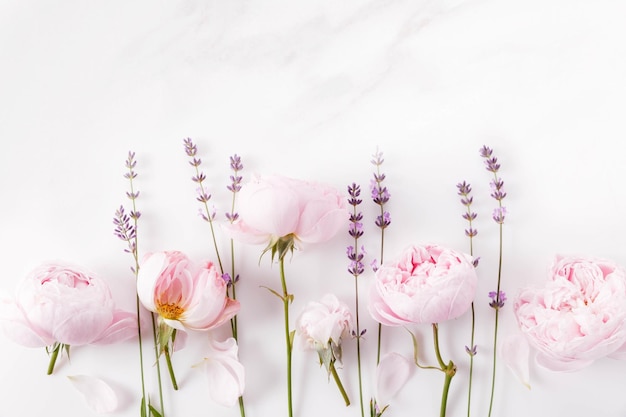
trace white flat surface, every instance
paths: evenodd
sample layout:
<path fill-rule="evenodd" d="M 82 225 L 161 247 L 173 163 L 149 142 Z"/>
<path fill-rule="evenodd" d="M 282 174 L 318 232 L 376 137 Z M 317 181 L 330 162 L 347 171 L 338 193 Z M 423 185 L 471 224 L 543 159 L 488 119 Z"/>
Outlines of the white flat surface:
<path fill-rule="evenodd" d="M 542 281 L 555 253 L 600 256 L 626 264 L 626 197 L 623 143 L 626 78 L 626 5 L 618 1 L 307 1 L 79 1 L 37 2 L 0 0 L 0 251 L 3 255 L 0 290 L 12 292 L 18 279 L 44 260 L 61 259 L 84 265 L 108 278 L 119 306 L 133 309 L 134 293 L 129 257 L 111 231 L 114 211 L 125 199 L 124 161 L 129 150 L 137 152 L 141 217 L 140 252 L 175 248 L 197 258 L 213 256 L 207 225 L 198 218 L 192 174 L 181 142 L 186 136 L 195 139 L 219 210 L 227 205 L 228 156 L 242 155 L 246 179 L 254 172 L 279 174 L 331 183 L 342 190 L 354 180 L 366 190 L 371 176 L 370 156 L 378 145 L 384 153 L 392 223 L 387 233 L 385 257 L 391 257 L 409 243 L 435 242 L 461 250 L 468 250 L 455 183 L 464 180 L 472 182 L 478 214 L 476 254 L 480 256 L 476 369 L 472 416 L 487 413 L 493 319 L 486 294 L 496 286 L 497 228 L 490 215 L 494 205 L 478 149 L 489 144 L 501 162 L 509 213 L 504 230 L 504 290 L 512 294 L 518 287 Z M 44 375 L 48 359 L 43 349 L 27 349 L 3 339 L 0 345 L 0 416 L 86 416 L 91 414 L 65 376 L 77 374 L 95 375 L 109 382 L 120 395 L 119 417 L 139 415 L 138 355 L 135 340 L 109 347 L 78 347 L 59 362 L 55 376 Z M 281 302 L 259 286 L 279 287 L 278 270 L 266 257 L 258 264 L 261 247 L 238 245 L 241 357 L 247 371 L 246 410 L 249 417 L 286 415 Z M 532 390 L 527 390 L 499 363 L 494 416 L 626 416 L 626 363 L 605 359 L 580 372 L 559 375 L 531 366 Z M 309 301 L 331 291 L 353 306 L 353 279 L 346 271 L 345 246 L 351 242 L 345 233 L 324 246 L 296 253 L 287 266 L 287 279 L 294 294 L 293 317 Z M 298 416 L 358 416 L 354 341 L 348 340 L 341 373 L 354 404 L 347 408 L 316 362 L 315 354 L 296 351 L 294 359 L 294 406 Z M 182 390 L 165 392 L 166 416 L 237 416 L 239 411 L 211 404 L 203 376 L 191 366 L 202 359 L 204 343 L 198 335 L 174 359 Z M 469 317 L 441 325 L 443 355 L 459 364 L 449 397 L 449 416 L 466 415 Z M 400 417 L 437 415 L 443 377 L 435 371 L 418 371 L 385 415 Z M 376 327 L 363 307 L 361 317 L 368 334 L 363 344 L 365 398 L 372 395 Z M 411 339 L 403 329 L 387 330 L 383 349 L 412 355 Z M 366 199 L 366 245 L 374 258 L 380 244 L 372 222 L 377 209 Z M 424 346 L 423 361 L 433 361 L 429 327 L 416 327 Z M 502 311 L 502 336 L 514 329 L 510 306 Z M 372 273 L 362 276 L 362 306 Z M 149 375 L 150 393 L 156 395 L 154 379 Z"/>

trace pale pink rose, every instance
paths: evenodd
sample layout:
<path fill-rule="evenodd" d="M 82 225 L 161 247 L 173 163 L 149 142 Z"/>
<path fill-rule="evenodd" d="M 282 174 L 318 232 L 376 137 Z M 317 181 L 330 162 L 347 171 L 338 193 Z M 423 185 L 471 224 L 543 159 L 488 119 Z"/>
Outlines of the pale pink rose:
<path fill-rule="evenodd" d="M 215 266 L 210 262 L 200 265 L 193 262 L 181 252 L 172 251 L 170 252 L 159 252 L 147 254 L 141 262 L 137 280 L 137 293 L 142 304 L 149 310 L 158 314 L 165 323 L 174 329 L 183 330 L 189 329 L 202 331 L 211 329 L 219 326 L 231 318 L 238 312 L 240 307 L 239 302 L 227 297 L 227 284 Z"/>
<path fill-rule="evenodd" d="M 296 240 L 306 243 L 317 243 L 329 240 L 340 230 L 347 228 L 349 215 L 345 198 L 334 189 L 326 185 L 278 176 L 257 177 L 243 186 L 238 196 L 239 220 L 228 228 L 235 239 L 257 244 L 266 243 L 290 235 L 295 235 Z"/>
<path fill-rule="evenodd" d="M 340 346 L 341 340 L 351 334 L 353 327 L 353 319 L 350 310 L 346 304 L 338 300 L 336 296 L 332 294 L 327 294 L 318 302 L 314 301 L 307 304 L 296 320 L 296 332 L 299 337 L 299 344 L 302 349 L 318 350 L 328 348 L 330 341 L 336 346 Z"/>
<path fill-rule="evenodd" d="M 470 256 L 437 245 L 409 246 L 397 260 L 385 263 L 376 272 L 375 281 L 370 291 L 369 310 L 374 319 L 385 325 L 398 326 L 410 323 L 437 323 L 458 317 L 468 310 L 474 298 L 477 282 L 477 276 Z"/>
<path fill-rule="evenodd" d="M 605 356 L 620 354 L 626 342 L 626 271 L 612 261 L 587 258 L 571 258 L 557 257 L 549 273 L 548 281 L 545 286 L 537 288 L 525 288 L 520 291 L 514 302 L 514 309 L 519 327 L 529 342 L 538 351 L 537 362 L 550 370 L 576 370 L 589 365 L 594 361 Z"/>
<path fill-rule="evenodd" d="M 29 347 L 39 347 L 50 346 L 55 343 L 76 346 L 94 343 L 99 344 L 112 343 L 130 338 L 137 334 L 137 324 L 135 314 L 116 309 L 107 282 L 96 275 L 73 265 L 50 263 L 36 268 L 18 284 L 15 299 L 5 298 L 0 304 L 0 323 L 6 335 L 17 343 Z"/>

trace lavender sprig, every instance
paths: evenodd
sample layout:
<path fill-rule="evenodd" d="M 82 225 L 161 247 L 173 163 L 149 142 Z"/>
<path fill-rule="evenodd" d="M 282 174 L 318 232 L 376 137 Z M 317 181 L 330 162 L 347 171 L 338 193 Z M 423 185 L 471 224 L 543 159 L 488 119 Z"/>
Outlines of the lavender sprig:
<path fill-rule="evenodd" d="M 361 416 L 365 417 L 363 398 L 361 358 L 361 353 L 360 340 L 365 332 L 360 330 L 359 313 L 359 296 L 358 277 L 364 272 L 365 268 L 363 262 L 365 251 L 363 245 L 359 251 L 358 242 L 359 238 L 363 236 L 363 214 L 358 210 L 358 206 L 363 202 L 360 196 L 361 191 L 359 185 L 352 183 L 348 188 L 348 202 L 353 208 L 349 218 L 350 222 L 349 224 L 348 233 L 353 239 L 353 245 L 347 246 L 347 256 L 349 260 L 348 272 L 354 277 L 355 291 L 355 329 L 352 335 L 356 338 L 357 354 L 357 359 L 359 386 L 359 392 Z"/>
<path fill-rule="evenodd" d="M 385 174 L 381 172 L 381 166 L 384 162 L 383 153 L 378 150 L 372 156 L 371 162 L 376 168 L 370 183 L 371 196 L 374 203 L 380 207 L 380 213 L 376 218 L 375 225 L 381 229 L 381 239 L 380 260 L 379 265 L 382 265 L 384 261 L 384 242 L 385 230 L 391 223 L 391 217 L 389 212 L 385 210 L 385 206 L 391 197 L 387 187 L 382 184 L 386 178 Z M 378 329 L 377 365 L 380 361 L 382 334 L 382 324 L 379 323 Z M 373 265 L 378 265 L 374 260 Z"/>
<path fill-rule="evenodd" d="M 216 215 L 215 211 L 209 208 L 208 202 L 212 197 L 203 184 L 206 179 L 206 175 L 200 170 L 201 160 L 197 155 L 197 147 L 193 142 L 191 138 L 187 138 L 183 140 L 186 154 L 191 158 L 189 164 L 194 167 L 195 175 L 191 178 L 193 182 L 197 183 L 198 187 L 196 200 L 203 204 L 204 212 L 200 212 L 201 217 L 207 222 L 209 223 L 214 247 L 221 273 L 223 274 L 224 270 L 217 243 L 213 222 Z"/>
<path fill-rule="evenodd" d="M 473 238 L 479 233 L 473 226 L 473 222 L 477 217 L 477 213 L 473 212 L 471 208 L 473 201 L 471 185 L 464 181 L 457 184 L 458 194 L 461 198 L 461 204 L 466 207 L 466 210 L 462 216 L 468 223 L 468 227 L 465 231 L 465 235 L 469 238 L 470 254 L 473 258 Z M 470 416 L 471 406 L 472 387 L 473 375 L 474 357 L 477 353 L 477 347 L 475 343 L 475 314 L 474 301 L 471 304 L 471 339 L 470 346 L 465 346 L 466 351 L 470 357 L 468 394 L 467 411 L 468 417 Z M 473 263 L 474 267 L 477 267 L 479 258 L 474 258 Z"/>
<path fill-rule="evenodd" d="M 492 412 L 495 387 L 496 367 L 497 357 L 496 353 L 498 332 L 498 327 L 499 311 L 504 305 L 506 298 L 505 294 L 501 289 L 502 261 L 502 251 L 503 247 L 502 242 L 503 226 L 507 212 L 502 203 L 507 194 L 504 191 L 504 182 L 499 176 L 500 164 L 495 156 L 493 156 L 493 150 L 487 146 L 483 146 L 480 150 L 480 155 L 484 160 L 486 170 L 493 174 L 493 178 L 490 183 L 492 191 L 490 195 L 497 201 L 497 206 L 493 213 L 492 217 L 499 227 L 499 258 L 496 291 L 489 292 L 489 295 L 492 300 L 489 305 L 495 310 L 494 329 L 492 380 L 490 401 L 488 417 L 490 417 Z"/>
<path fill-rule="evenodd" d="M 136 206 L 136 201 L 139 197 L 140 193 L 134 189 L 134 180 L 137 176 L 135 169 L 137 163 L 135 159 L 135 153 L 129 150 L 125 165 L 127 172 L 123 175 L 129 182 L 129 191 L 126 192 L 126 196 L 131 202 L 131 211 L 127 214 L 123 205 L 118 208 L 113 219 L 114 229 L 114 235 L 127 244 L 123 252 L 130 253 L 133 259 L 133 264 L 130 268 L 134 275 L 136 281 L 139 271 L 138 240 L 138 221 L 141 215 Z M 145 385 L 143 350 L 141 321 L 140 317 L 141 307 L 140 301 L 138 295 L 136 297 L 136 312 L 138 332 L 138 341 L 140 364 L 142 398 L 140 412 L 140 416 L 153 415 L 154 408 L 147 399 Z M 164 416 L 164 412 L 161 376 L 157 343 L 156 325 L 154 315 L 151 313 L 154 346 L 155 350 L 160 406 L 162 411 L 161 415 Z"/>
<path fill-rule="evenodd" d="M 216 217 L 216 211 L 209 209 L 208 202 L 212 197 L 203 184 L 207 176 L 199 169 L 202 163 L 201 159 L 197 156 L 197 147 L 190 137 L 183 140 L 186 154 L 191 158 L 189 164 L 195 168 L 195 175 L 191 178 L 193 182 L 198 183 L 197 200 L 203 205 L 204 211 L 200 210 L 200 215 L 202 219 L 209 223 L 214 247 L 221 274 L 227 285 L 228 296 L 236 301 L 236 284 L 239 280 L 239 276 L 235 270 L 235 259 L 234 242 L 232 238 L 230 240 L 231 264 L 231 269 L 230 273 L 224 271 L 218 246 L 213 222 Z M 239 216 L 235 210 L 236 196 L 241 189 L 241 184 L 243 177 L 239 174 L 243 169 L 243 165 L 239 156 L 236 154 L 230 157 L 230 167 L 232 171 L 232 175 L 230 175 L 230 184 L 225 187 L 232 193 L 231 207 L 230 212 L 225 212 L 225 217 L 231 224 L 237 220 Z M 232 337 L 238 342 L 238 319 L 236 315 L 230 319 Z M 241 417 L 245 417 L 245 409 L 243 397 L 241 395 L 238 400 Z"/>

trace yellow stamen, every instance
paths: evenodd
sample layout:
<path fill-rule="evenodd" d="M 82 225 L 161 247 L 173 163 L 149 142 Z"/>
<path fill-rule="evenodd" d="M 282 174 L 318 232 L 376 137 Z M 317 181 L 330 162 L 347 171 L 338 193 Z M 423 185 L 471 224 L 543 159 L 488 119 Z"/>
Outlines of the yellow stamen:
<path fill-rule="evenodd" d="M 177 320 L 181 316 L 184 311 L 185 310 L 176 304 L 158 304 L 157 309 L 158 313 L 165 319 Z"/>

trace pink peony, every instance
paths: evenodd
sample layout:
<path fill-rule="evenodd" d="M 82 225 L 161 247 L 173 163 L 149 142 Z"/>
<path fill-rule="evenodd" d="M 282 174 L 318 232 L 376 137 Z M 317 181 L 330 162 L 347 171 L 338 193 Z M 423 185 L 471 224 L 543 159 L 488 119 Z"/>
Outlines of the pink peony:
<path fill-rule="evenodd" d="M 254 179 L 243 186 L 238 196 L 239 220 L 231 226 L 230 231 L 234 237 L 245 242 L 257 244 L 274 242 L 280 238 L 292 235 L 298 240 L 305 243 L 317 243 L 327 241 L 333 237 L 339 230 L 347 228 L 349 215 L 344 197 L 334 189 L 325 185 L 278 176 L 268 176 Z"/>
<path fill-rule="evenodd" d="M 467 255 L 435 245 L 409 246 L 396 261 L 383 264 L 376 272 L 376 277 L 370 293 L 369 310 L 374 319 L 385 325 L 398 326 L 410 323 L 437 323 L 458 317 L 468 310 L 474 298 L 477 281 L 477 276 L 471 258 Z"/>
<path fill-rule="evenodd" d="M 141 263 L 137 280 L 137 292 L 141 302 L 147 309 L 158 314 L 163 321 L 172 328 L 180 330 L 208 330 L 219 326 L 231 318 L 238 312 L 240 307 L 239 302 L 227 297 L 227 285 L 214 265 L 209 262 L 203 265 L 198 265 L 192 262 L 187 256 L 180 252 L 157 252 L 146 255 Z"/>
<path fill-rule="evenodd" d="M 105 281 L 97 276 L 78 267 L 65 264 L 49 263 L 36 268 L 18 284 L 15 299 L 4 299 L 0 305 L 0 323 L 6 335 L 17 343 L 29 347 L 39 347 L 50 346 L 56 343 L 74 346 L 94 343 L 99 344 L 113 343 L 133 337 L 137 331 L 136 314 L 116 309 L 108 286 Z"/>
<path fill-rule="evenodd" d="M 514 302 L 514 309 L 519 327 L 529 342 L 538 351 L 537 362 L 546 368 L 557 371 L 576 370 L 587 366 L 597 359 L 620 353 L 626 341 L 626 272 L 623 268 L 608 260 L 557 257 L 549 273 L 548 281 L 544 287 L 522 289 Z"/>

